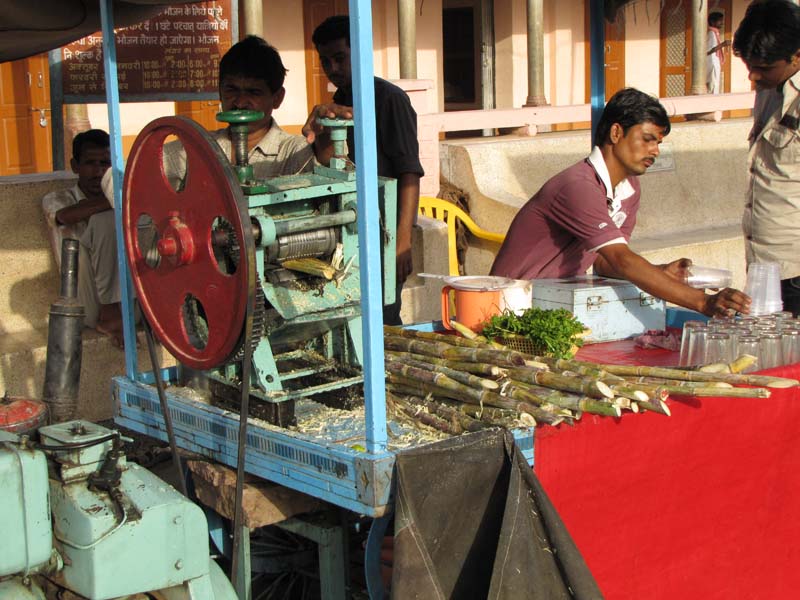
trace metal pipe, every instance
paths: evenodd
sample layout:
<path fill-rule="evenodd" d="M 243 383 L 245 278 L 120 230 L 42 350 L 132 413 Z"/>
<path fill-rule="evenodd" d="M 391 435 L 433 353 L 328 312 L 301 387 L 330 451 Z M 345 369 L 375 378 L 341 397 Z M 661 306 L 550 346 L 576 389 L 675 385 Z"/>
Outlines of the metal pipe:
<path fill-rule="evenodd" d="M 263 0 L 243 0 L 243 15 L 244 35 L 256 35 L 260 37 L 264 37 L 263 32 Z"/>
<path fill-rule="evenodd" d="M 43 395 L 43 400 L 48 406 L 53 424 L 73 419 L 78 401 L 82 353 L 82 332 L 85 312 L 77 297 L 78 261 L 79 244 L 77 240 L 66 238 L 62 242 L 61 277 L 61 295 L 51 306 L 49 315 L 48 338 Z"/>

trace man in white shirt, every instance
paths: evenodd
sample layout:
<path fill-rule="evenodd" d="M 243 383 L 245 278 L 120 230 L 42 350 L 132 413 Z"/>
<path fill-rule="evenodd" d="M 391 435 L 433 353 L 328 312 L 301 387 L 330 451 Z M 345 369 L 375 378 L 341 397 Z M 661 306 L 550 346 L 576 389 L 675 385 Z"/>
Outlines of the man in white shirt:
<path fill-rule="evenodd" d="M 101 187 L 102 178 L 111 165 L 108 134 L 103 130 L 93 129 L 75 135 L 72 146 L 71 170 L 78 175 L 78 183 L 72 188 L 49 193 L 42 200 L 43 211 L 50 230 L 51 243 L 56 262 L 60 266 L 62 239 L 66 237 L 78 239 L 80 243 L 78 289 L 78 298 L 85 308 L 85 325 L 119 339 L 121 328 L 120 297 L 113 210 Z"/>

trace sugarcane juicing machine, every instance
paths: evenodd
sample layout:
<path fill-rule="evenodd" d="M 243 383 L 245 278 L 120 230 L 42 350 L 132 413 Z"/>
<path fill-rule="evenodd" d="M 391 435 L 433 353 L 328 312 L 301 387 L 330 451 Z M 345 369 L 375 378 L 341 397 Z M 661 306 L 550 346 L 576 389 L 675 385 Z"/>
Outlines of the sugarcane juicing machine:
<path fill-rule="evenodd" d="M 350 121 L 326 120 L 335 150 L 329 166 L 315 165 L 313 171 L 257 181 L 247 160 L 247 124 L 261 113 L 230 111 L 217 117 L 228 124 L 235 155 L 233 166 L 212 137 L 195 122 L 179 117 L 158 118 L 143 129 L 132 148 L 123 183 L 123 232 L 130 272 L 139 305 L 159 340 L 184 368 L 203 372 L 212 398 L 209 402 L 170 393 L 170 409 L 179 445 L 234 465 L 240 387 L 243 376 L 250 381 L 250 414 L 276 427 L 249 427 L 246 458 L 248 471 L 367 514 L 386 504 L 393 456 L 387 452 L 371 453 L 368 460 L 350 445 L 338 446 L 285 429 L 293 423 L 298 400 L 347 403 L 354 398 L 363 399 L 361 294 L 355 170 L 346 155 L 345 140 Z M 164 439 L 163 416 L 151 385 L 119 377 L 113 383 L 119 424 Z M 377 195 L 380 212 L 381 258 L 383 277 L 383 304 L 395 301 L 396 181 L 379 177 Z M 182 145 L 185 173 L 168 173 L 163 156 L 169 143 Z"/>

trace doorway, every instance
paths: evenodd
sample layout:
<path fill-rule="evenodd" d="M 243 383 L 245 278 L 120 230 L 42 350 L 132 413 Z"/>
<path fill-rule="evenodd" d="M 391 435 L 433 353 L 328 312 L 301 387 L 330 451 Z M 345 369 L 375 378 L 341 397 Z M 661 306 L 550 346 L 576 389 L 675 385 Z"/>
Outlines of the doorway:
<path fill-rule="evenodd" d="M 49 70 L 47 53 L 24 59 L 0 64 L 0 140 L 0 176 L 53 171 L 52 153 L 52 126 L 49 81 Z"/>
<path fill-rule="evenodd" d="M 330 85 L 320 63 L 318 54 L 312 42 L 312 35 L 315 28 L 327 18 L 336 15 L 350 14 L 347 0 L 303 0 L 303 13 L 307 96 L 308 100 L 308 112 L 310 113 L 314 106 L 332 102 L 334 92 L 328 89 Z"/>

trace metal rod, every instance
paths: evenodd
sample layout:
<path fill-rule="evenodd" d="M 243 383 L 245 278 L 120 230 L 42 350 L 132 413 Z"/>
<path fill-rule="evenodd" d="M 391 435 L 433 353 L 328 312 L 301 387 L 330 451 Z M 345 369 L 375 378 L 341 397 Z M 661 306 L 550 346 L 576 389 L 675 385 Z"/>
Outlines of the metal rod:
<path fill-rule="evenodd" d="M 173 464 L 178 480 L 179 489 L 184 496 L 188 498 L 188 493 L 186 485 L 185 476 L 178 451 L 176 439 L 162 379 L 161 374 L 161 370 L 157 358 L 155 348 L 155 343 L 151 327 L 146 318 L 142 318 L 151 364 L 163 417 L 167 430 L 169 443 L 172 455 Z"/>
<path fill-rule="evenodd" d="M 60 296 L 66 298 L 77 298 L 78 274 L 78 266 L 79 244 L 78 240 L 69 238 L 62 239 L 61 258 L 61 265 Z"/>

